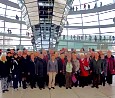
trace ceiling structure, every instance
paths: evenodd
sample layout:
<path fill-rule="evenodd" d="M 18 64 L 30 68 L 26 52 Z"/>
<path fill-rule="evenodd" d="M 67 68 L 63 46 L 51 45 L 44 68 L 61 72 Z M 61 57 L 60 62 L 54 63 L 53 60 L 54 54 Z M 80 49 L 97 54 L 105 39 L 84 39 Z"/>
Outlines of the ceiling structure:
<path fill-rule="evenodd" d="M 27 27 L 32 29 L 33 34 L 32 39 L 32 44 L 35 45 L 36 49 L 40 49 L 43 48 L 47 49 L 50 48 L 54 48 L 56 44 L 59 37 L 60 36 L 64 26 L 68 14 L 73 2 L 73 0 L 18 0 L 19 2 L 19 6 L 21 7 L 22 11 L 23 18 L 25 19 Z"/>

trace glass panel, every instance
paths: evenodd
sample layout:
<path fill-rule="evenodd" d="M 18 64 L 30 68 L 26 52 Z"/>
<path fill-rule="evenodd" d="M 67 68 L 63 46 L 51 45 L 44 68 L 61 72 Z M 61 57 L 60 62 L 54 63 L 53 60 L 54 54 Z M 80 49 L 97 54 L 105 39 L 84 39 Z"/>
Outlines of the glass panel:
<path fill-rule="evenodd" d="M 103 3 L 102 4 L 102 5 L 106 5 L 114 2 L 112 1 L 114 0 L 98 0 Z"/>
<path fill-rule="evenodd" d="M 6 5 L 5 5 L 1 3 L 0 4 L 1 9 L 2 8 L 6 8 Z"/>
<path fill-rule="evenodd" d="M 76 18 L 74 19 L 68 19 L 69 25 L 71 24 L 75 24 L 74 23 L 76 24 L 78 23 L 82 23 L 82 22 L 81 18 Z"/>
<path fill-rule="evenodd" d="M 98 15 L 95 15 L 95 14 L 88 14 L 87 16 L 86 15 L 83 15 L 83 22 L 98 21 Z M 94 16 L 88 16 L 88 15 L 94 15 Z M 88 17 L 87 16 L 88 16 Z"/>
<path fill-rule="evenodd" d="M 88 23 L 83 23 L 83 26 L 90 26 L 99 25 L 99 23 L 97 22 L 86 22 Z"/>
<path fill-rule="evenodd" d="M 8 0 L 15 3 L 17 3 L 17 0 Z"/>
<path fill-rule="evenodd" d="M 101 28 L 101 33 L 108 33 L 110 35 L 114 35 L 115 37 L 115 32 L 114 34 L 115 30 L 115 27 L 111 27 L 109 28 Z"/>
<path fill-rule="evenodd" d="M 82 34 L 82 30 L 81 29 L 77 29 L 73 30 L 75 29 L 72 30 L 68 29 L 68 35 L 73 35 Z M 64 29 L 62 33 L 62 35 L 67 35 L 67 29 Z"/>
<path fill-rule="evenodd" d="M 0 27 L 4 27 L 4 21 L 2 20 L 0 20 Z"/>
<path fill-rule="evenodd" d="M 110 11 L 112 12 L 108 12 L 101 14 L 100 14 L 99 18 L 101 19 L 99 20 L 111 18 L 115 17 L 114 12 L 115 14 L 115 11 Z"/>
<path fill-rule="evenodd" d="M 85 29 L 83 30 L 84 34 L 92 34 L 99 33 L 99 29 L 98 28 L 95 28 L 91 29 Z"/>
<path fill-rule="evenodd" d="M 15 34 L 19 35 L 20 33 L 20 29 L 8 28 L 11 30 L 11 34 Z M 9 29 L 7 28 L 6 27 L 5 32 L 9 32 L 7 30 Z"/>
<path fill-rule="evenodd" d="M 2 32 L 3 33 L 4 32 L 4 28 L 1 28 L 0 26 L 0 34 Z"/>
<path fill-rule="evenodd" d="M 6 9 L 0 8 L 0 16 L 5 16 L 5 10 Z"/>
<path fill-rule="evenodd" d="M 113 19 L 108 19 L 110 20 L 106 20 L 100 21 L 100 25 L 102 25 L 113 24 L 113 22 L 114 24 Z"/>
<path fill-rule="evenodd" d="M 96 1 L 94 0 L 80 0 L 81 4 L 85 4 L 86 3 Z"/>
<path fill-rule="evenodd" d="M 16 28 L 20 29 L 20 24 L 16 23 L 13 23 L 5 22 L 5 27 L 8 28 Z"/>
<path fill-rule="evenodd" d="M 7 9 L 6 14 L 9 19 L 12 15 L 12 19 L 16 19 L 16 14 L 20 19 L 21 15 L 21 12 L 14 11 L 10 10 L 8 10 Z M 12 13 L 12 14 L 11 15 L 11 13 Z"/>
<path fill-rule="evenodd" d="M 7 9 L 19 11 L 21 10 L 10 6 L 7 6 Z"/>

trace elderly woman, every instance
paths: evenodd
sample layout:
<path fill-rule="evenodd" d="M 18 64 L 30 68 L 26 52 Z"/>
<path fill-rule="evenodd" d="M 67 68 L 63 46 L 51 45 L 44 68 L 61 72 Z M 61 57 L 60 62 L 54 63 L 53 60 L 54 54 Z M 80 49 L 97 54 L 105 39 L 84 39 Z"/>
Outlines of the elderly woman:
<path fill-rule="evenodd" d="M 30 78 L 30 83 L 31 89 L 36 88 L 35 85 L 35 61 L 34 57 L 35 57 L 33 53 L 31 53 L 30 56 L 30 60 L 28 66 L 27 65 L 28 70 L 29 71 L 27 71 Z"/>
<path fill-rule="evenodd" d="M 107 65 L 107 82 L 110 86 L 112 83 L 112 75 L 115 74 L 114 70 L 115 72 L 115 63 L 113 55 L 112 57 L 112 52 L 111 51 L 107 51 L 107 55 L 106 59 Z"/>
<path fill-rule="evenodd" d="M 82 86 L 83 87 L 88 85 L 88 81 L 89 71 L 89 63 L 87 59 L 85 57 L 84 53 L 80 53 L 80 60 L 79 58 L 80 66 L 80 82 L 79 86 L 81 87 Z"/>
<path fill-rule="evenodd" d="M 7 83 L 8 79 L 9 72 L 9 68 L 6 58 L 6 56 L 4 55 L 1 56 L 0 66 L 0 70 L 1 82 L 2 92 L 5 93 L 5 91 L 9 91 L 8 88 L 8 81 Z"/>
<path fill-rule="evenodd" d="M 102 62 L 102 67 L 101 67 L 103 71 L 100 76 L 100 84 L 104 86 L 105 86 L 105 78 L 107 75 L 107 61 L 106 63 L 105 55 L 103 53 L 100 55 Z"/>
<path fill-rule="evenodd" d="M 72 55 L 72 59 L 73 71 L 74 74 L 77 79 L 77 80 L 74 84 L 76 88 L 78 85 L 78 80 L 79 72 L 80 64 L 78 59 L 77 61 L 77 55 L 75 53 Z"/>
<path fill-rule="evenodd" d="M 15 52 L 13 62 L 12 61 L 13 66 L 12 68 L 12 72 L 13 86 L 14 90 L 18 90 L 18 83 L 20 74 L 20 70 L 18 60 L 18 56 Z"/>
<path fill-rule="evenodd" d="M 60 54 L 60 59 L 58 61 L 58 77 L 59 87 L 62 88 L 60 87 L 65 86 L 65 70 L 66 62 L 64 58 L 65 58 L 65 56 L 62 52 L 62 54 Z"/>
<path fill-rule="evenodd" d="M 49 76 L 49 85 L 48 86 L 50 91 L 51 88 L 55 89 L 54 85 L 55 87 L 55 79 L 56 75 L 58 72 L 58 64 L 56 58 L 55 60 L 55 55 L 53 54 L 52 53 L 51 58 L 48 62 L 47 67 L 47 72 Z"/>
<path fill-rule="evenodd" d="M 66 77 L 65 75 L 66 79 L 66 89 L 70 88 L 71 90 L 72 88 L 71 89 L 72 84 L 72 79 L 71 75 L 72 77 L 72 72 L 73 66 L 71 60 L 71 56 L 69 54 L 67 57 L 66 72 Z"/>

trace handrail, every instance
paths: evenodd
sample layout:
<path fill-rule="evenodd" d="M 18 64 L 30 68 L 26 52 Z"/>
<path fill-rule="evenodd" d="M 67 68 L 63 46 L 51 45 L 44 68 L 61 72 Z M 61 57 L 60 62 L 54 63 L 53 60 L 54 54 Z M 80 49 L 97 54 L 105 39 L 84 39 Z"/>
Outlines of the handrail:
<path fill-rule="evenodd" d="M 83 29 L 96 28 L 104 28 L 115 27 L 115 24 L 109 24 L 105 25 L 99 25 L 87 26 L 64 26 L 64 28 L 73 28 L 76 29 L 74 28 L 79 29 Z"/>
<path fill-rule="evenodd" d="M 115 3 L 113 4 L 107 5 L 100 7 L 99 7 L 92 9 L 85 10 L 73 11 L 71 10 L 69 13 L 69 15 L 85 14 L 92 13 L 93 13 L 105 11 L 115 9 Z"/>
<path fill-rule="evenodd" d="M 0 36 L 4 36 L 11 37 L 24 38 L 30 39 L 32 37 L 26 36 L 21 35 L 21 36 L 17 34 L 9 34 L 5 32 L 0 32 Z"/>

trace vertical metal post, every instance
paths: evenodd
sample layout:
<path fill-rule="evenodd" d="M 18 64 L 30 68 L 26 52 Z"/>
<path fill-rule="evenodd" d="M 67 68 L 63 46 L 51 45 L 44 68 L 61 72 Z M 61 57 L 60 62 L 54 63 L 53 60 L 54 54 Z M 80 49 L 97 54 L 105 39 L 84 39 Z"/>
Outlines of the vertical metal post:
<path fill-rule="evenodd" d="M 82 26 L 83 28 L 83 18 L 82 13 L 81 16 Z M 80 10 L 82 8 L 81 3 L 81 1 L 79 0 L 80 6 Z M 84 36 L 84 32 L 82 27 L 82 33 Z"/>
<path fill-rule="evenodd" d="M 5 36 L 3 34 L 3 51 L 5 47 Z M 7 6 L 6 4 L 5 13 L 5 18 L 6 16 Z M 5 25 L 5 19 L 4 22 L 4 34 L 5 32 L 5 28 L 6 30 Z"/>
<path fill-rule="evenodd" d="M 22 39 L 21 41 L 22 29 L 22 24 L 20 22 L 20 43 L 19 47 L 21 50 L 21 43 Z M 22 20 L 22 10 L 21 12 L 21 22 Z"/>
<path fill-rule="evenodd" d="M 98 21 L 99 29 L 99 42 L 100 40 L 101 32 L 100 23 L 99 12 L 97 12 L 98 17 Z M 97 0 L 95 0 L 95 1 L 97 5 Z M 100 51 L 101 49 L 101 43 L 100 45 Z"/>
<path fill-rule="evenodd" d="M 68 48 L 68 39 L 69 41 L 68 36 L 68 27 L 66 28 L 67 32 L 67 50 Z M 67 22 L 67 26 L 69 26 L 68 20 Z"/>
<path fill-rule="evenodd" d="M 43 48 L 42 43 L 42 38 L 43 36 L 41 31 L 42 29 L 41 28 L 43 27 L 40 27 L 40 31 L 41 37 L 41 50 Z"/>

